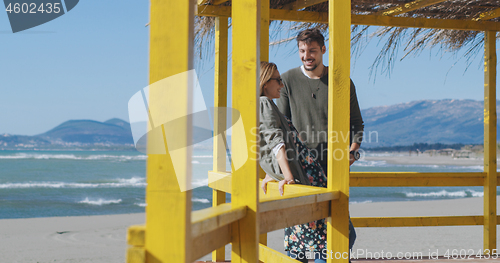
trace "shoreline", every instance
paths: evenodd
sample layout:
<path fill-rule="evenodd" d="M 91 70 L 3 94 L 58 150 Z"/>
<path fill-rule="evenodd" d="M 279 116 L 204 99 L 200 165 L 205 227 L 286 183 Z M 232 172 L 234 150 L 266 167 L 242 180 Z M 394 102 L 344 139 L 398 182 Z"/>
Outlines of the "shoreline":
<path fill-rule="evenodd" d="M 1 251 L 3 259 L 7 262 L 97 262 L 108 263 L 125 261 L 127 228 L 132 225 L 145 224 L 145 213 L 131 214 L 34 218 L 0 219 L 0 229 Z M 353 251 L 357 253 L 362 251 L 374 253 L 382 251 L 394 253 L 403 252 L 421 252 L 426 257 L 429 252 L 439 251 L 439 255 L 443 255 L 447 250 L 457 249 L 478 250 L 482 247 L 482 226 L 459 226 L 447 227 L 439 226 L 437 227 L 356 228 L 357 238 Z M 447 200 L 412 201 L 360 203 L 350 205 L 351 217 L 423 216 L 478 215 L 482 215 L 483 203 L 483 197 L 472 197 Z M 269 247 L 283 253 L 283 229 L 268 233 L 268 241 Z M 226 259 L 230 258 L 230 245 L 226 245 Z M 211 260 L 211 254 L 201 257 L 201 260 Z M 500 198 L 497 196 L 497 206 L 500 205 Z"/>

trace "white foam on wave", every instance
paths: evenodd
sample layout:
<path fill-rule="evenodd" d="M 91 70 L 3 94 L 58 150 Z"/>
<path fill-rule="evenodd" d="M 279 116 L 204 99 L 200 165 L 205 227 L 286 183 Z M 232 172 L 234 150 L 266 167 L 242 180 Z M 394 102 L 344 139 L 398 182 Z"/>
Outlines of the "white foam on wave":
<path fill-rule="evenodd" d="M 117 204 L 122 202 L 122 199 L 117 199 L 107 200 L 100 198 L 96 200 L 90 200 L 88 197 L 83 200 L 78 202 L 78 203 L 94 205 L 100 205 L 98 206 L 112 204 Z"/>
<path fill-rule="evenodd" d="M 399 153 L 395 153 L 381 152 L 365 152 L 365 156 L 370 157 L 392 157 L 403 156 L 407 156 L 407 155 Z"/>
<path fill-rule="evenodd" d="M 214 156 L 210 155 L 200 155 L 196 156 L 191 156 L 194 158 L 211 158 Z"/>
<path fill-rule="evenodd" d="M 147 160 L 147 155 L 104 155 L 106 154 L 98 155 L 83 155 L 83 156 L 72 154 L 58 154 L 36 153 L 31 154 L 23 153 L 18 153 L 13 155 L 0 155 L 0 159 L 30 159 L 47 160 L 51 159 L 64 160 L 102 160 L 125 161 Z"/>
<path fill-rule="evenodd" d="M 197 179 L 199 180 L 194 179 L 192 182 L 192 186 L 196 188 L 196 187 L 207 186 L 208 186 L 208 178 L 204 178 L 206 179 Z"/>
<path fill-rule="evenodd" d="M 444 168 L 448 166 L 444 165 L 428 164 L 394 164 L 394 166 L 402 167 L 413 168 Z"/>
<path fill-rule="evenodd" d="M 146 207 L 148 205 L 145 203 L 135 203 L 135 205 L 142 207 Z"/>
<path fill-rule="evenodd" d="M 484 193 L 483 192 L 479 192 L 472 190 L 469 189 L 465 190 L 450 192 L 443 190 L 436 192 L 420 193 L 408 192 L 410 193 L 405 193 L 407 197 L 450 197 L 455 198 L 460 197 L 464 198 L 465 197 L 483 197 Z"/>
<path fill-rule="evenodd" d="M 192 202 L 206 203 L 210 203 L 211 202 L 207 199 L 203 198 L 192 198 Z"/>
<path fill-rule="evenodd" d="M 0 189 L 13 189 L 36 188 L 109 188 L 132 187 L 145 187 L 146 185 L 145 178 L 138 177 L 134 177 L 129 179 L 117 179 L 117 182 L 99 183 L 79 183 L 57 182 L 37 182 L 15 183 L 6 183 L 0 184 Z"/>
<path fill-rule="evenodd" d="M 468 166 L 461 166 L 450 165 L 446 166 L 446 168 L 451 169 L 455 169 L 460 170 L 465 169 L 478 170 L 482 171 L 484 170 L 484 166 L 480 165 Z"/>
<path fill-rule="evenodd" d="M 361 159 L 361 160 L 358 161 L 353 163 L 353 166 L 370 167 L 378 167 L 387 166 L 387 165 L 386 161 L 382 160 L 378 161 L 369 160 L 371 161 L 369 161 Z"/>
<path fill-rule="evenodd" d="M 372 200 L 365 200 L 367 201 L 362 201 L 356 202 L 358 201 L 352 201 L 351 203 L 351 201 L 348 203 L 353 204 L 361 204 L 368 203 L 372 203 Z"/>

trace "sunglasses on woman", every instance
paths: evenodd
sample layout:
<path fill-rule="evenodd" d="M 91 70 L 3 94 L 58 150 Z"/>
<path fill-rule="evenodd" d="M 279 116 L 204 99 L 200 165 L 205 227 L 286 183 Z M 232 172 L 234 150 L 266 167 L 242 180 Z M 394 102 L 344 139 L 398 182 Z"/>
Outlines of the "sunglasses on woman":
<path fill-rule="evenodd" d="M 268 82 L 272 80 L 277 80 L 280 85 L 283 83 L 281 76 L 280 78 L 270 78 L 268 81 Z"/>

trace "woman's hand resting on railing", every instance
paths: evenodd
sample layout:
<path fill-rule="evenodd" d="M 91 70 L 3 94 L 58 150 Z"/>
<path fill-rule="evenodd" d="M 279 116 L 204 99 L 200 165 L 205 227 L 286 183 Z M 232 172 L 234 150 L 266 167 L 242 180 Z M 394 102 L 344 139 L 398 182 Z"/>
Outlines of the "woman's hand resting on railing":
<path fill-rule="evenodd" d="M 279 191 L 281 196 L 283 196 L 284 192 L 284 185 L 287 184 L 295 184 L 295 183 L 294 179 L 284 179 L 279 182 Z"/>
<path fill-rule="evenodd" d="M 266 195 L 267 192 L 267 183 L 274 180 L 275 179 L 271 178 L 267 173 L 266 176 L 263 180 L 261 184 L 261 187 Z"/>
<path fill-rule="evenodd" d="M 287 184 L 295 184 L 295 182 L 292 175 L 288 176 L 285 176 L 285 179 L 280 181 L 279 182 L 279 191 L 281 196 L 283 195 L 284 191 L 284 185 Z M 261 184 L 261 187 L 265 194 L 267 194 L 267 183 L 271 181 L 274 181 L 273 177 L 272 179 L 267 173 L 266 176 L 263 180 Z"/>

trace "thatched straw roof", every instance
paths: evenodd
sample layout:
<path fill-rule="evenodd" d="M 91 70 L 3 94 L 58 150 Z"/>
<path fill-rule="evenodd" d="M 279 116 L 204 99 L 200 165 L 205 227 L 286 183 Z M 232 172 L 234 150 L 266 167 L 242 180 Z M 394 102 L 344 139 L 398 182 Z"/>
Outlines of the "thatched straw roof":
<path fill-rule="evenodd" d="M 373 65 L 390 67 L 396 58 L 397 49 L 403 48 L 404 52 L 403 58 L 411 54 L 417 54 L 425 48 L 439 47 L 444 52 L 456 52 L 462 49 L 466 49 L 466 57 L 470 59 L 482 53 L 484 34 L 480 31 L 471 31 L 390 27 L 380 28 L 374 32 L 368 26 L 358 25 L 352 27 L 352 48 L 359 48 L 366 44 L 366 38 L 370 39 L 376 37 L 384 39 L 385 43 Z M 386 15 L 400 17 L 478 21 L 479 20 L 500 23 L 500 0 L 494 0 L 361 0 L 351 0 L 351 13 L 358 15 Z M 284 9 L 301 11 L 328 12 L 328 0 L 270 0 L 270 9 Z M 199 47 L 212 40 L 214 29 L 214 17 L 202 16 L 196 18 L 196 41 Z M 315 27 L 326 33 L 328 25 L 323 23 L 302 23 L 298 22 L 286 23 L 275 21 L 271 25 L 289 32 L 296 32 L 301 29 Z M 216 0 L 198 0 L 201 5 L 209 5 L 230 6 L 232 1 Z M 286 35 L 284 39 L 282 34 L 277 38 L 272 39 L 276 44 L 293 39 L 293 34 Z M 298 10 L 293 4 L 309 3 L 318 3 L 306 7 L 300 6 Z M 197 48 L 200 52 L 204 48 Z"/>

